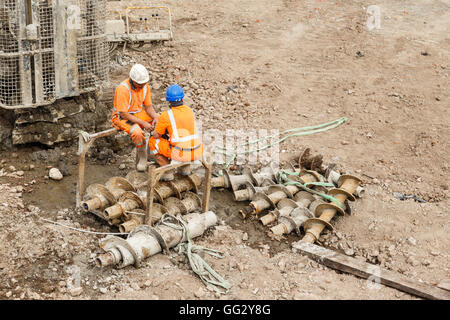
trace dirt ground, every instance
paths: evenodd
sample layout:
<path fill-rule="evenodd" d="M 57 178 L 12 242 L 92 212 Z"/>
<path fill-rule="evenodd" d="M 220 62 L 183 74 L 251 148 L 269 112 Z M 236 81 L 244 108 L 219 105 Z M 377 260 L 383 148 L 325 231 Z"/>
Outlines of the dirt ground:
<path fill-rule="evenodd" d="M 142 63 L 150 69 L 153 104 L 159 113 L 166 108 L 163 96 L 166 87 L 176 81 L 185 88 L 187 99 L 205 129 L 285 129 L 309 126 L 347 117 L 347 123 L 327 132 L 291 139 L 281 144 L 281 160 L 289 159 L 308 146 L 327 163 L 338 162 L 338 170 L 362 177 L 366 193 L 352 205 L 352 215 L 334 219 L 335 232 L 325 232 L 320 240 L 325 246 L 349 252 L 363 260 L 400 273 L 412 279 L 433 285 L 449 279 L 449 232 L 450 86 L 450 0 L 393 1 L 381 0 L 375 3 L 359 0 L 335 1 L 253 0 L 179 1 L 160 1 L 172 9 L 174 41 L 150 47 L 147 52 L 117 51 L 111 60 L 110 87 L 104 93 L 111 95 L 114 86 L 126 77 L 133 62 Z M 289 243 L 299 239 L 292 235 L 280 242 L 268 238 L 265 228 L 252 221 L 242 221 L 238 209 L 247 203 L 233 203 L 231 193 L 213 190 L 211 208 L 218 216 L 221 223 L 193 242 L 225 253 L 225 259 L 206 258 L 213 268 L 232 285 L 229 293 L 221 295 L 207 289 L 178 253 L 156 255 L 146 260 L 141 268 L 101 269 L 95 266 L 94 259 L 101 251 L 99 241 L 103 236 L 77 232 L 42 220 L 49 219 L 77 228 L 100 232 L 117 232 L 94 216 L 80 214 L 75 211 L 75 189 L 77 173 L 77 144 L 42 151 L 39 146 L 25 146 L 2 153 L 0 176 L 0 299 L 377 299 L 419 299 L 389 287 L 368 285 L 367 281 L 325 267 L 293 251 Z M 112 175 L 124 176 L 134 165 L 133 155 L 105 153 L 88 158 L 87 183 L 103 183 Z M 369 31 L 366 25 L 368 5 L 381 7 L 381 28 Z M 75 268 L 80 271 L 82 290 L 72 291 L 66 286 Z M 143 1 L 109 1 L 110 10 L 147 3 Z M 57 165 L 65 176 L 61 181 L 48 180 L 48 169 Z M 426 202 L 397 199 L 392 192 L 415 195 Z"/>

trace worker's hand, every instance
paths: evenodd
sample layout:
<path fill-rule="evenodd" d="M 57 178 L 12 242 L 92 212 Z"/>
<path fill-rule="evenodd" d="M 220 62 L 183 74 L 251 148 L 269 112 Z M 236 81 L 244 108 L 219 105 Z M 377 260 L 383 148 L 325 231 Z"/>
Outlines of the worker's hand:
<path fill-rule="evenodd" d="M 152 134 L 155 139 L 157 139 L 161 137 L 156 131 L 155 132 L 154 130 Z"/>
<path fill-rule="evenodd" d="M 157 113 L 156 116 L 153 120 L 152 123 L 153 126 L 157 126 L 156 125 L 159 119 L 159 115 Z"/>
<path fill-rule="evenodd" d="M 154 128 L 154 126 L 152 124 L 145 122 L 143 126 L 145 130 L 148 130 L 146 131 L 151 132 Z"/>
<path fill-rule="evenodd" d="M 142 143 L 145 139 L 144 132 L 139 126 L 140 125 L 134 124 L 130 129 L 130 135 L 133 142 L 134 143 L 137 145 L 141 145 Z"/>

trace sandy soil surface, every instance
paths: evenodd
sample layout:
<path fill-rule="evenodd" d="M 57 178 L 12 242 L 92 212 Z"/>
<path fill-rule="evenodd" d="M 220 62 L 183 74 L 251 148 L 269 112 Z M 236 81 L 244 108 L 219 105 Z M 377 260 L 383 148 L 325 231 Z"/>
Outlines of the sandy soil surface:
<path fill-rule="evenodd" d="M 184 1 L 161 1 L 172 8 L 174 40 L 166 44 L 151 46 L 147 52 L 117 51 L 111 62 L 111 87 L 104 93 L 111 94 L 113 87 L 126 77 L 133 62 L 144 63 L 150 70 L 153 103 L 158 112 L 167 107 L 162 98 L 167 85 L 176 82 L 184 87 L 190 104 L 206 129 L 286 129 L 313 125 L 347 117 L 346 124 L 327 132 L 289 140 L 281 145 L 283 161 L 298 154 L 298 150 L 309 147 L 327 163 L 338 163 L 338 170 L 361 176 L 367 192 L 352 205 L 352 215 L 334 219 L 335 231 L 324 233 L 320 240 L 326 246 L 348 252 L 363 260 L 403 274 L 415 280 L 434 285 L 449 278 L 449 228 L 450 90 L 450 1 L 380 1 L 376 3 L 381 9 L 381 28 L 368 31 L 366 11 L 371 2 L 359 0 L 339 1 L 248 0 Z M 365 280 L 324 267 L 292 250 L 290 243 L 298 238 L 291 236 L 279 242 L 267 237 L 265 228 L 252 221 L 243 221 L 237 212 L 243 204 L 234 203 L 230 192 L 213 191 L 211 208 L 219 216 L 220 224 L 193 241 L 197 244 L 225 252 L 225 259 L 206 258 L 212 267 L 233 285 L 228 294 L 221 295 L 207 289 L 191 270 L 183 257 L 175 252 L 168 255 L 158 254 L 146 260 L 141 268 L 99 269 L 94 264 L 94 257 L 101 252 L 98 241 L 104 236 L 81 233 L 46 222 L 42 218 L 60 222 L 72 227 L 99 232 L 117 232 L 94 216 L 78 214 L 75 209 L 76 157 L 77 145 L 62 147 L 56 155 L 48 150 L 39 158 L 40 147 L 27 147 L 2 153 L 0 177 L 0 242 L 0 299 L 380 299 L 418 299 L 386 286 L 370 287 Z M 104 182 L 113 175 L 125 176 L 135 161 L 128 154 L 106 154 L 90 157 L 86 183 Z M 73 275 L 79 269 L 82 290 L 69 290 L 68 281 Z M 48 180 L 48 169 L 58 165 L 65 177 L 60 181 Z M 415 194 L 427 202 L 400 201 L 392 193 Z M 110 1 L 110 11 L 132 4 L 139 5 L 145 1 Z"/>

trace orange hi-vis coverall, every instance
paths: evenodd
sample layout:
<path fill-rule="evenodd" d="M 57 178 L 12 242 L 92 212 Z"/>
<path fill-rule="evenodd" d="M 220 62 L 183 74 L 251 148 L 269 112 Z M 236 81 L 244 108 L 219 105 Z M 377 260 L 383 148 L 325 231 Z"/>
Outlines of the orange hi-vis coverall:
<path fill-rule="evenodd" d="M 168 111 L 164 111 L 160 116 L 157 124 L 154 130 L 161 136 L 167 132 L 170 138 L 167 140 L 162 138 L 156 139 L 152 136 L 149 141 L 149 145 L 150 149 L 154 155 L 160 154 L 170 159 L 182 162 L 194 161 L 195 160 L 200 159 L 203 154 L 203 148 L 195 123 L 195 118 L 192 109 L 185 105 L 171 107 Z"/>
<path fill-rule="evenodd" d="M 134 124 L 127 120 L 121 119 L 120 114 L 126 112 L 146 122 L 152 122 L 153 120 L 143 108 L 146 107 L 151 106 L 151 94 L 149 85 L 147 84 L 141 89 L 134 89 L 129 79 L 126 79 L 116 88 L 115 93 L 114 105 L 112 115 L 112 121 L 113 127 L 126 132 L 130 135 L 133 142 L 138 149 L 145 145 L 145 137 L 144 132 L 139 124 Z"/>

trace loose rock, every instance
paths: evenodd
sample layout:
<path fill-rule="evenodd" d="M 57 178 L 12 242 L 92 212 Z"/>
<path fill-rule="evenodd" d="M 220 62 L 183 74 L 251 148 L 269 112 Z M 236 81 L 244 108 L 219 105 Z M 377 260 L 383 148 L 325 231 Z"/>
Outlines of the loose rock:
<path fill-rule="evenodd" d="M 408 243 L 409 243 L 414 246 L 418 243 L 417 242 L 413 237 L 410 237 L 407 239 Z"/>
<path fill-rule="evenodd" d="M 51 168 L 49 171 L 49 178 L 58 181 L 63 179 L 63 175 L 62 174 L 59 170 L 60 169 L 55 168 Z"/>
<path fill-rule="evenodd" d="M 75 288 L 71 288 L 69 291 L 70 295 L 74 297 L 77 296 L 78 296 L 83 292 L 83 288 L 82 287 L 79 287 Z"/>

